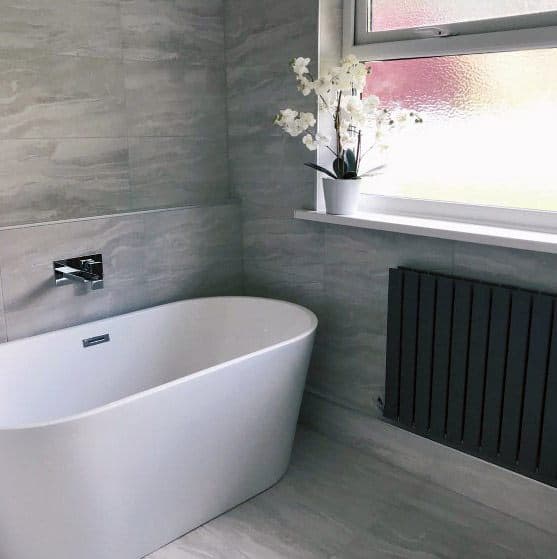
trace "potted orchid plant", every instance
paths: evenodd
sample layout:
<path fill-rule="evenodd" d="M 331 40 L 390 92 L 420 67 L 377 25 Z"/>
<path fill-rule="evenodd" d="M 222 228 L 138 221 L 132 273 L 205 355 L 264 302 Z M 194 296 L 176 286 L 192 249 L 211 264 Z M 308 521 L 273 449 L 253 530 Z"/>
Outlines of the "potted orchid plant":
<path fill-rule="evenodd" d="M 273 122 L 291 136 L 296 137 L 302 136 L 302 142 L 311 152 L 321 148 L 328 150 L 333 155 L 331 169 L 311 162 L 306 165 L 324 174 L 323 184 L 327 214 L 352 214 L 356 212 L 359 200 L 361 179 L 379 174 L 386 165 L 380 164 L 364 169 L 364 159 L 374 150 L 384 150 L 388 145 L 388 138 L 393 131 L 409 123 L 419 123 L 423 121 L 416 112 L 399 108 L 391 109 L 383 108 L 378 97 L 374 95 L 362 96 L 371 70 L 370 66 L 360 62 L 357 57 L 350 55 L 320 78 L 314 79 L 308 68 L 311 61 L 307 58 L 296 58 L 290 64 L 296 77 L 299 91 L 305 96 L 312 94 L 317 95 L 320 111 L 331 116 L 334 127 L 334 138 L 317 132 L 317 120 L 312 113 L 285 109 L 280 111 Z"/>

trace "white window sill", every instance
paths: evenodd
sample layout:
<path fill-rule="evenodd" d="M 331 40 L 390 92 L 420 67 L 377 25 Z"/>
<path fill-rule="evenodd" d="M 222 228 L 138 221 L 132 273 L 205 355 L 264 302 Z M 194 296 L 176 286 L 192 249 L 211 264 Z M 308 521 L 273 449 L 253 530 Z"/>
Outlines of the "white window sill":
<path fill-rule="evenodd" d="M 553 253 L 557 254 L 557 233 L 552 233 L 491 225 L 468 223 L 457 221 L 446 221 L 437 219 L 385 213 L 374 213 L 360 212 L 352 216 L 338 215 L 330 215 L 319 211 L 295 210 L 295 219 L 353 227 L 444 239 L 541 252 Z"/>

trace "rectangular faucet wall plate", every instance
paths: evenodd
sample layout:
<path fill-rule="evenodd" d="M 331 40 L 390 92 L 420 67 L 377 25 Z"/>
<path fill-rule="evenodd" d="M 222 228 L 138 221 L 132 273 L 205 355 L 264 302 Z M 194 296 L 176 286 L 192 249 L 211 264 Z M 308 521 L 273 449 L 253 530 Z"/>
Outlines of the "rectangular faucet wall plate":
<path fill-rule="evenodd" d="M 404 429 L 557 487 L 557 339 L 557 297 L 543 293 L 407 269 L 390 269 L 388 314 L 387 365 L 384 417 Z"/>

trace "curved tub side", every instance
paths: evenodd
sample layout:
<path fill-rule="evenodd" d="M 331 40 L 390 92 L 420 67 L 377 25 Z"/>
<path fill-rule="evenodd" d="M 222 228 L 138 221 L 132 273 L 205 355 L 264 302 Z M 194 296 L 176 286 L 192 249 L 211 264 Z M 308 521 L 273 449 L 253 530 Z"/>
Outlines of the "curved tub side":
<path fill-rule="evenodd" d="M 207 374 L 104 410 L 69 422 L 24 430 L 0 431 L 0 557 L 14 559 L 36 559 L 41 556 L 61 559 L 138 559 L 271 486 L 282 477 L 288 467 L 314 336 L 312 332 L 306 336 L 269 351 L 224 365 Z"/>

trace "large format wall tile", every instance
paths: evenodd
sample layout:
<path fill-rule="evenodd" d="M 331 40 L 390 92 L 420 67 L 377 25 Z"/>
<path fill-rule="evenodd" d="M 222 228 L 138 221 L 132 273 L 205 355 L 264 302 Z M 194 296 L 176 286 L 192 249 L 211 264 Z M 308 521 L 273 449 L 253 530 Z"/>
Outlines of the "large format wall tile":
<path fill-rule="evenodd" d="M 302 3 L 298 0 L 260 0 L 256 1 L 237 0 L 225 3 L 227 58 L 231 66 L 246 65 L 286 68 L 290 59 L 300 56 L 311 57 L 316 54 L 319 4 L 318 0 L 306 0 Z"/>
<path fill-rule="evenodd" d="M 15 224 L 39 222 L 127 211 L 130 207 L 130 192 L 128 172 L 128 146 L 125 138 L 113 139 L 11 140 L 0 140 L 0 227 Z"/>
<path fill-rule="evenodd" d="M 10 340 L 81 323 L 141 307 L 141 277 L 143 273 L 144 233 L 142 216 L 88 220 L 14 229 L 0 232 L 0 243 L 3 248 L 0 258 L 8 336 Z M 105 265 L 105 290 L 89 291 L 84 287 L 71 285 L 55 288 L 53 281 L 53 260 L 97 253 L 103 253 Z"/>
<path fill-rule="evenodd" d="M 4 306 L 2 290 L 1 279 L 1 269 L 0 271 L 0 343 L 6 342 L 7 340 L 6 320 L 5 319 Z"/>
<path fill-rule="evenodd" d="M 37 53 L 48 53 L 81 56 L 107 57 L 117 59 L 121 58 L 121 33 L 119 0 L 19 0 L 15 2 L 0 2 L 0 55 L 21 54 L 32 56 Z"/>
<path fill-rule="evenodd" d="M 200 135 L 213 138 L 226 135 L 225 74 L 223 65 L 202 65 L 178 59 L 179 60 L 147 61 L 125 60 L 126 104 L 130 136 L 185 136 L 196 137 Z"/>
<path fill-rule="evenodd" d="M 137 209 L 144 209 L 164 207 L 174 207 L 226 200 L 229 196 L 228 179 L 228 170 L 226 158 L 226 139 L 222 136 L 215 138 L 168 138 L 162 137 L 130 138 L 130 176 L 132 192 L 132 208 Z"/>
<path fill-rule="evenodd" d="M 11 56 L 0 56 L 0 138 L 60 138 L 121 137 L 126 135 L 124 103 L 124 84 L 122 62 L 96 58 L 45 55 L 31 58 Z"/>
<path fill-rule="evenodd" d="M 124 58 L 131 60 L 162 60 L 183 59 L 202 64 L 224 63 L 224 10 L 222 0 L 203 0 L 169 1 L 163 2 L 155 0 L 121 0 L 124 53 Z"/>
<path fill-rule="evenodd" d="M 156 274 L 148 278 L 156 280 L 163 274 L 170 275 L 175 271 L 187 268 L 201 267 L 209 260 L 239 256 L 240 247 L 238 243 L 240 237 L 239 208 L 234 205 L 225 205 L 171 210 L 164 213 L 165 220 L 160 219 L 160 214 L 156 212 L 144 214 L 146 237 L 145 241 L 148 248 L 145 265 Z"/>
<path fill-rule="evenodd" d="M 557 293 L 557 255 L 537 252 L 462 243 L 455 243 L 454 260 L 454 270 L 456 275 L 473 279 L 478 279 L 501 284 L 513 285 L 529 289 L 546 291 L 550 293 Z"/>
<path fill-rule="evenodd" d="M 183 209 L 26 227 L 0 231 L 0 265 L 9 340 L 16 339 L 166 302 L 189 297 L 241 293 L 241 247 L 239 209 L 234 204 Z M 53 287 L 53 260 L 101 252 L 105 265 L 105 289 L 93 292 L 79 286 Z"/>
<path fill-rule="evenodd" d="M 145 214 L 146 245 L 145 268 L 150 271 L 145 278 L 147 297 L 151 304 L 157 304 L 165 300 L 173 300 L 191 297 L 241 293 L 242 284 L 241 271 L 241 226 L 238 206 L 233 205 L 225 205 L 185 209 L 166 212 L 164 221 L 160 219 L 157 213 Z"/>

